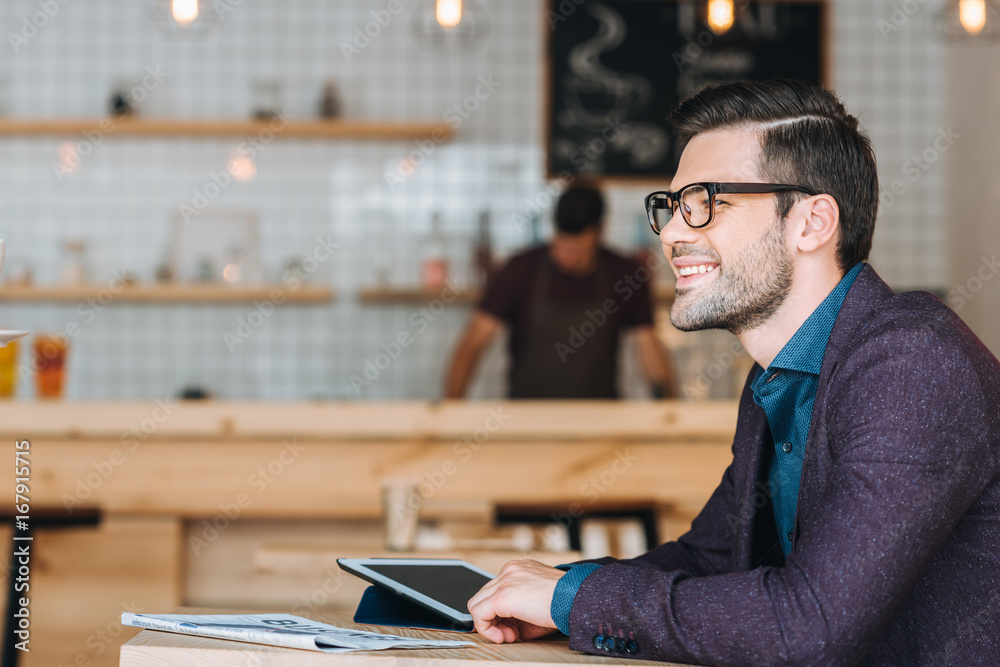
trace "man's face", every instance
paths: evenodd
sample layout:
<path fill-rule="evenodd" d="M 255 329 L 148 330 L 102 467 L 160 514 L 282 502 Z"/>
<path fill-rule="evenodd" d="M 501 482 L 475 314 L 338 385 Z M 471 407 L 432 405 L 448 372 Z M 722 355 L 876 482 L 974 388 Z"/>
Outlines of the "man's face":
<path fill-rule="evenodd" d="M 671 310 L 671 323 L 684 331 L 718 328 L 738 334 L 763 324 L 775 313 L 790 291 L 792 276 L 792 260 L 786 244 L 785 225 L 776 219 L 774 194 L 721 194 L 716 197 L 715 217 L 708 226 L 698 229 L 689 228 L 678 211 L 668 223 L 660 236 L 665 256 L 670 258 L 677 281 L 675 302 Z M 759 147 L 757 136 L 749 132 L 728 130 L 705 133 L 694 137 L 684 150 L 671 189 L 675 191 L 692 182 L 763 182 L 756 170 Z"/>
<path fill-rule="evenodd" d="M 573 235 L 557 232 L 551 243 L 551 256 L 556 263 L 565 273 L 587 273 L 593 267 L 593 260 L 597 252 L 600 234 L 600 228 L 588 228 L 578 234 Z"/>

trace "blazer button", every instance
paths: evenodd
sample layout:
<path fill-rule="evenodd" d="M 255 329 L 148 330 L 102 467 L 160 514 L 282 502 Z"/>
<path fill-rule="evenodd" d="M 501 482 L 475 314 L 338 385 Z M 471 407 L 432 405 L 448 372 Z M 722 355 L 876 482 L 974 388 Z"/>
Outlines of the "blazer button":
<path fill-rule="evenodd" d="M 625 652 L 626 648 L 626 642 L 623 638 L 618 638 L 615 642 L 615 651 L 619 653 Z"/>
<path fill-rule="evenodd" d="M 792 452 L 793 448 L 793 446 L 791 442 L 785 442 L 782 446 L 782 450 L 787 454 Z"/>
<path fill-rule="evenodd" d="M 629 640 L 625 646 L 625 650 L 628 654 L 633 655 L 637 654 L 639 650 L 638 644 L 633 640 Z"/>
<path fill-rule="evenodd" d="M 604 642 L 605 638 L 603 634 L 599 634 L 594 636 L 593 641 L 594 647 L 602 651 L 604 648 Z"/>

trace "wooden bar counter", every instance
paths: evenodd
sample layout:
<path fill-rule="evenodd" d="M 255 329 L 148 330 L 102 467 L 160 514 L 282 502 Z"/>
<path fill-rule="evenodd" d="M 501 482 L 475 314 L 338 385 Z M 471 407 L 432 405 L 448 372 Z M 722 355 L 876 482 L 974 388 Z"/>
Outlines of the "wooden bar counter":
<path fill-rule="evenodd" d="M 122 610 L 161 612 L 180 606 L 315 610 L 344 609 L 358 600 L 358 585 L 328 566 L 332 555 L 376 555 L 380 547 L 380 487 L 385 479 L 416 479 L 425 502 L 421 518 L 446 522 L 489 522 L 497 505 L 538 506 L 555 515 L 577 516 L 581 512 L 636 503 L 675 509 L 676 529 L 661 532 L 673 537 L 706 501 L 729 462 L 736 417 L 736 402 L 548 402 L 252 403 L 163 401 L 127 403 L 13 402 L 0 405 L 0 432 L 9 440 L 31 441 L 31 509 L 75 516 L 96 509 L 102 518 L 97 526 L 37 529 L 32 577 L 33 648 L 21 664 L 115 664 L 118 646 L 134 632 L 116 624 Z M 14 467 L 0 468 L 3 488 L 13 489 Z M 292 573 L 274 562 L 306 564 Z M 286 553 L 290 545 L 302 545 L 299 553 Z"/>

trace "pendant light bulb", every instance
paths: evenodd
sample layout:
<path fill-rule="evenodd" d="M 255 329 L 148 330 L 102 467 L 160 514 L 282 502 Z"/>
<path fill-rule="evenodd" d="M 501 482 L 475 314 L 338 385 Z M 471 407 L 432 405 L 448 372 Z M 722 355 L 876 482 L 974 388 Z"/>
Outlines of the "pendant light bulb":
<path fill-rule="evenodd" d="M 962 28 L 972 36 L 978 35 L 984 29 L 986 22 L 986 4 L 985 0 L 960 0 L 959 5 L 959 20 Z"/>
<path fill-rule="evenodd" d="M 715 34 L 722 34 L 726 32 L 733 26 L 735 9 L 733 0 L 709 0 L 708 4 L 707 21 L 710 28 Z"/>
<path fill-rule="evenodd" d="M 198 18 L 199 12 L 198 0 L 171 0 L 171 10 L 173 18 L 179 25 L 184 26 L 189 25 Z"/>
<path fill-rule="evenodd" d="M 438 24 L 444 29 L 449 30 L 457 26 L 462 21 L 462 0 L 436 0 L 435 17 Z"/>

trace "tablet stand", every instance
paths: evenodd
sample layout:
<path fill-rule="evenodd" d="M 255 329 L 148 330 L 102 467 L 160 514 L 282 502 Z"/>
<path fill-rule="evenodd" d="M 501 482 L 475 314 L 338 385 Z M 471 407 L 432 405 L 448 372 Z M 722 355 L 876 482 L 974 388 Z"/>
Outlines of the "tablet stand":
<path fill-rule="evenodd" d="M 376 585 L 371 585 L 365 590 L 352 621 L 359 624 L 377 625 L 463 632 L 471 632 L 475 629 L 472 624 L 455 621 L 433 611 L 427 609 L 396 594 L 390 590 Z"/>

